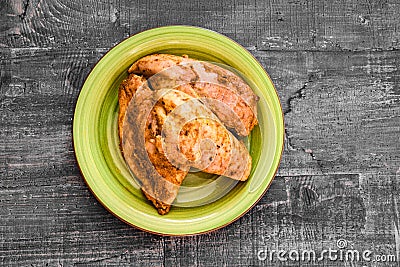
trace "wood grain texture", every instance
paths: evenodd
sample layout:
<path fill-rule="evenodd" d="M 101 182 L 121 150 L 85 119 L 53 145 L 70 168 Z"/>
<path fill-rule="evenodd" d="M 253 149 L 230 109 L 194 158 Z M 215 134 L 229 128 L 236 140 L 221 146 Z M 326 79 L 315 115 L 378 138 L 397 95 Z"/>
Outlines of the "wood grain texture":
<path fill-rule="evenodd" d="M 400 3 L 396 0 L 367 1 L 319 0 L 269 0 L 265 1 L 251 0 L 217 1 L 180 1 L 170 0 L 158 1 L 128 0 L 91 1 L 82 1 L 4 0 L 2 4 L 2 13 L 0 33 L 2 37 L 1 47 L 85 47 L 94 45 L 107 48 L 132 34 L 154 27 L 179 24 L 199 26 L 215 30 L 232 38 L 247 47 L 254 46 L 259 49 L 274 50 L 327 50 L 331 51 L 354 50 L 383 50 L 398 49 L 400 45 L 400 31 L 398 25 L 398 18 L 400 14 Z"/>
<path fill-rule="evenodd" d="M 400 87 L 399 20 L 400 4 L 397 0 L 367 1 L 268 0 L 228 1 L 109 1 L 8 0 L 0 2 L 0 266 L 299 266 L 345 266 L 342 261 L 324 261 L 312 263 L 296 262 L 260 261 L 256 254 L 262 249 L 314 249 L 318 251 L 336 247 L 336 241 L 341 238 L 346 239 L 350 248 L 373 251 L 377 254 L 395 255 L 399 261 L 387 263 L 346 263 L 351 266 L 399 266 L 400 254 Z M 85 78 L 96 62 L 114 45 L 131 34 L 154 27 L 171 24 L 189 24 L 213 29 L 234 39 L 247 48 L 260 61 L 275 83 L 285 115 L 286 139 L 284 154 L 278 174 L 267 193 L 254 208 L 236 222 L 215 232 L 195 237 L 160 237 L 137 230 L 116 219 L 97 202 L 84 183 L 75 160 L 72 141 L 72 123 L 75 104 Z"/>

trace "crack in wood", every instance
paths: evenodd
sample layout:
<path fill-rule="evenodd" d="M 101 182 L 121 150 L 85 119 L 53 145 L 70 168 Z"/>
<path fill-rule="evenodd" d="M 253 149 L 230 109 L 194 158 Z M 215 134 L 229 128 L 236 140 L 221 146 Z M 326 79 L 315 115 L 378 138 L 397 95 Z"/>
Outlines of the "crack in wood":
<path fill-rule="evenodd" d="M 301 151 L 309 155 L 313 161 L 316 161 L 316 163 L 321 172 L 324 173 L 323 168 L 322 160 L 316 158 L 315 154 L 314 153 L 311 149 L 301 148 L 299 148 L 292 144 L 291 138 L 288 137 L 286 129 L 285 130 L 286 137 L 288 144 L 288 145 L 292 150 L 297 151 Z"/>
<path fill-rule="evenodd" d="M 29 7 L 30 0 L 27 0 L 25 3 L 23 11 L 19 16 L 21 19 L 22 20 L 24 20 L 26 16 L 28 7 Z"/>
<path fill-rule="evenodd" d="M 304 82 L 303 86 L 292 94 L 288 99 L 287 102 L 287 108 L 284 112 L 284 116 L 293 111 L 292 110 L 293 104 L 292 105 L 293 100 L 297 99 L 301 99 L 305 97 L 305 93 L 304 92 L 309 84 L 314 82 L 315 81 L 315 77 L 314 73 L 308 74 L 308 78 L 306 82 Z M 286 126 L 285 129 L 285 135 L 288 147 L 290 149 L 294 151 L 302 151 L 310 155 L 311 159 L 316 161 L 318 166 L 322 173 L 322 165 L 321 160 L 317 159 L 315 155 L 311 149 L 301 148 L 295 146 L 289 136 L 288 131 Z"/>
<path fill-rule="evenodd" d="M 287 131 L 287 129 L 285 126 L 285 133 L 284 131 L 285 135 L 286 142 L 288 149 L 290 149 L 292 151 L 298 151 L 299 149 L 295 147 L 294 143 L 293 145 L 292 142 L 291 137 L 290 139 Z"/>
<path fill-rule="evenodd" d="M 315 76 L 314 78 L 314 74 L 311 73 L 308 77 L 308 80 L 304 83 L 302 87 L 295 92 L 288 98 L 287 103 L 287 108 L 285 112 L 284 110 L 284 115 L 286 115 L 292 111 L 292 101 L 296 99 L 300 99 L 305 97 L 305 96 L 304 92 L 309 83 L 310 83 L 314 82 Z"/>

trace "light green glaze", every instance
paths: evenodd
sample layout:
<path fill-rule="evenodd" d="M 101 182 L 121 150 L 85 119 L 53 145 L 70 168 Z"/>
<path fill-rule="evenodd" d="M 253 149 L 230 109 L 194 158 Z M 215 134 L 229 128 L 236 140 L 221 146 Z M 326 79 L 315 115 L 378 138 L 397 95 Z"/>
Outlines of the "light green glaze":
<path fill-rule="evenodd" d="M 123 41 L 108 52 L 97 64 L 88 77 L 80 93 L 75 112 L 73 126 L 74 147 L 79 165 L 87 184 L 95 196 L 108 210 L 127 223 L 144 230 L 159 234 L 174 235 L 198 234 L 223 227 L 241 216 L 257 202 L 267 189 L 273 178 L 278 167 L 282 152 L 284 131 L 282 109 L 275 89 L 268 75 L 252 55 L 242 47 L 230 39 L 215 32 L 200 28 L 185 26 L 170 26 L 149 30 L 135 35 Z M 168 215 L 160 216 L 152 205 L 143 197 L 139 187 L 132 179 L 119 150 L 117 130 L 118 98 L 118 85 L 127 74 L 126 70 L 136 60 L 144 56 L 156 52 L 160 53 L 187 54 L 193 58 L 227 64 L 242 72 L 260 99 L 258 110 L 259 127 L 255 128 L 249 138 L 250 150 L 253 160 L 253 169 L 248 181 L 238 184 L 224 197 L 212 203 L 196 207 L 173 207 Z"/>

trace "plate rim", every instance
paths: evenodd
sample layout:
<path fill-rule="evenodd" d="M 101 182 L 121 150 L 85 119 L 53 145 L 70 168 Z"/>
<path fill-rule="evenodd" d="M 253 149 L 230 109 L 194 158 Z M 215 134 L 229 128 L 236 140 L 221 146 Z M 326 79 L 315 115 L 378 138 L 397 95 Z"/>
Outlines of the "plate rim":
<path fill-rule="evenodd" d="M 285 132 L 285 128 L 284 115 L 280 98 L 275 86 L 269 74 L 255 57 L 255 56 L 243 46 L 229 37 L 213 30 L 197 26 L 185 25 L 168 25 L 164 26 L 158 27 L 143 30 L 133 34 L 123 39 L 114 45 L 98 59 L 84 80 L 75 105 L 72 126 L 72 139 L 74 150 L 74 154 L 77 165 L 81 175 L 87 187 L 99 203 L 109 212 L 114 216 L 123 222 L 139 230 L 153 234 L 163 236 L 192 236 L 199 235 L 216 231 L 229 225 L 238 220 L 252 209 L 261 199 L 269 189 L 279 170 L 284 150 L 285 140 L 284 136 Z M 272 86 L 274 96 L 277 101 L 279 108 L 278 112 L 280 116 L 276 122 L 282 121 L 281 130 L 282 128 L 282 135 L 277 135 L 278 143 L 282 144 L 279 150 L 279 154 L 275 169 L 268 184 L 256 200 L 238 215 L 234 218 L 229 220 L 222 224 L 207 230 L 193 232 L 175 233 L 169 233 L 160 231 L 156 231 L 142 227 L 131 222 L 121 216 L 111 209 L 107 204 L 94 190 L 89 183 L 83 171 L 77 151 L 77 142 L 75 138 L 76 118 L 79 99 L 81 98 L 82 90 L 87 82 L 87 81 L 96 70 L 97 65 L 114 49 L 118 46 L 130 39 L 144 33 L 164 29 L 162 28 L 169 29 L 175 28 L 190 29 L 190 28 L 209 32 L 235 44 L 242 52 L 247 54 L 260 69 L 269 81 Z"/>

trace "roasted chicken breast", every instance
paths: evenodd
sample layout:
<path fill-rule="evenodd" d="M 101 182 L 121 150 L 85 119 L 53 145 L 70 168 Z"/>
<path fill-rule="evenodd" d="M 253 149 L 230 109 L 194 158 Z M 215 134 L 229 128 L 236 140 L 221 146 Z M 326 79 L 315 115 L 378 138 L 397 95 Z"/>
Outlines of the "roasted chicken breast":
<path fill-rule="evenodd" d="M 122 152 L 129 167 L 139 181 L 144 194 L 162 215 L 168 213 L 183 181 L 191 167 L 210 173 L 222 175 L 241 181 L 248 179 L 251 168 L 251 158 L 245 146 L 227 128 L 233 129 L 239 135 L 246 136 L 257 123 L 256 114 L 258 98 L 243 80 L 233 73 L 223 68 L 210 63 L 195 61 L 189 58 L 163 54 L 146 56 L 133 64 L 129 70 L 130 74 L 119 86 L 119 109 L 118 126 Z"/>
<path fill-rule="evenodd" d="M 134 74 L 130 74 L 127 78 L 123 80 L 119 86 L 118 95 L 119 110 L 118 119 L 118 127 L 119 137 L 121 141 L 122 139 L 122 127 L 125 116 L 126 110 L 130 101 L 137 90 L 139 88 L 146 82 L 146 80 L 143 76 L 139 76 Z"/>
<path fill-rule="evenodd" d="M 142 58 L 137 61 L 130 67 L 129 72 L 146 76 L 149 80 L 150 86 L 155 90 L 167 88 L 174 88 L 182 91 L 194 97 L 201 98 L 204 103 L 216 114 L 226 127 L 234 130 L 238 135 L 247 136 L 258 122 L 257 119 L 257 102 L 259 98 L 254 93 L 247 83 L 243 81 L 240 77 L 229 70 L 211 63 L 190 59 L 186 56 L 182 57 L 168 54 L 153 54 Z"/>
<path fill-rule="evenodd" d="M 166 116 L 163 123 L 163 130 L 161 134 L 161 139 L 163 143 L 164 150 L 171 163 L 180 168 L 193 167 L 208 173 L 223 175 L 233 179 L 243 181 L 247 179 L 250 173 L 251 167 L 251 158 L 244 144 L 240 141 L 228 130 L 225 127 L 215 114 L 200 101 L 183 92 L 176 90 L 165 90 L 166 92 L 159 101 L 166 107 L 165 112 Z"/>
<path fill-rule="evenodd" d="M 242 142 L 238 140 L 228 131 L 214 114 L 197 99 L 183 92 L 175 90 L 169 90 L 151 91 L 142 84 L 143 91 L 135 95 L 125 111 L 125 115 L 122 124 L 122 151 L 128 165 L 140 182 L 143 193 L 153 204 L 160 214 L 166 214 L 177 195 L 179 188 L 190 168 L 194 167 L 203 171 L 223 175 L 238 180 L 247 180 L 251 169 L 251 158 Z M 145 119 L 145 124 L 140 121 Z"/>
<path fill-rule="evenodd" d="M 161 215 L 168 213 L 172 202 L 175 198 L 178 191 L 179 187 L 187 174 L 188 168 L 184 170 L 177 168 L 170 163 L 162 149 L 159 137 L 162 126 L 159 116 L 160 105 L 155 106 L 148 115 L 147 124 L 145 128 L 141 127 L 140 135 L 144 136 L 144 140 L 140 140 L 139 135 L 132 130 L 137 124 L 128 123 L 125 127 L 127 129 L 124 135 L 124 125 L 128 107 L 135 93 L 140 89 L 138 101 L 143 100 L 145 93 L 150 93 L 145 77 L 130 74 L 126 79 L 122 81 L 119 87 L 119 110 L 118 125 L 120 141 L 123 155 L 130 168 L 139 180 L 143 192 L 147 199 L 151 201 Z M 143 147 L 135 146 L 133 141 L 143 145 Z M 131 112 L 143 114 L 144 113 L 139 111 L 131 110 Z"/>

